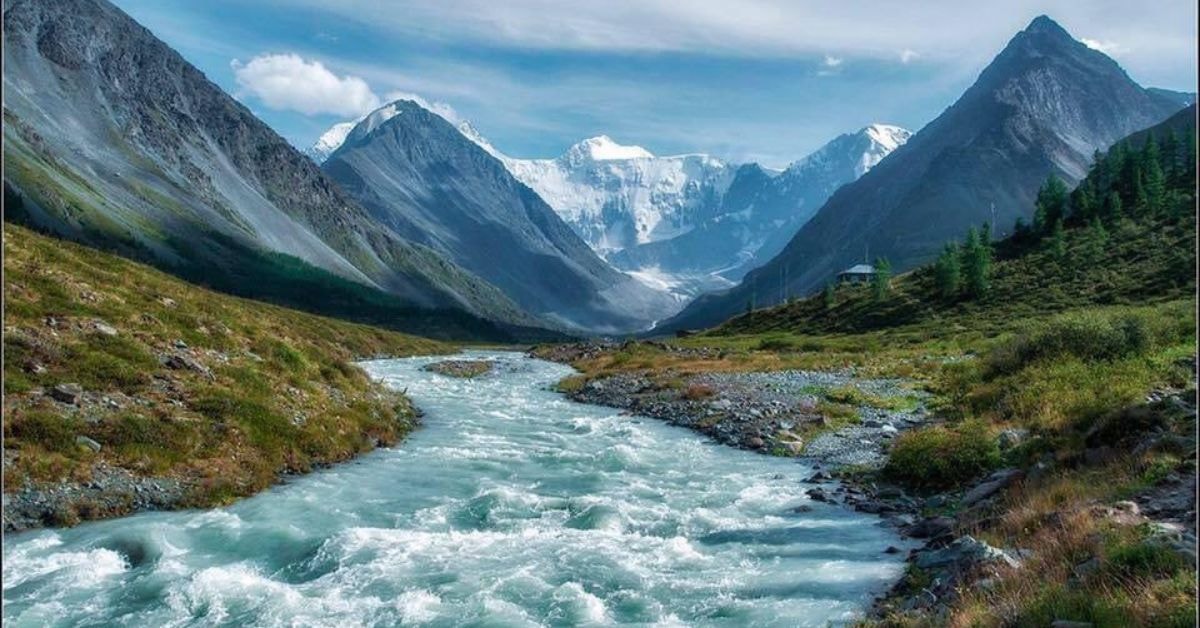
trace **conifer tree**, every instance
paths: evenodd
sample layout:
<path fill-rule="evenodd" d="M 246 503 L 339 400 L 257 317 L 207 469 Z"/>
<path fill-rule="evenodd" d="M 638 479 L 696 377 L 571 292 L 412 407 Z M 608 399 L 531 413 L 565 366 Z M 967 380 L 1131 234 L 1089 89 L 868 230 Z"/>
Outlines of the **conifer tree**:
<path fill-rule="evenodd" d="M 961 281 L 961 272 L 960 253 L 956 243 L 947 243 L 935 264 L 935 279 L 938 292 L 943 298 L 948 299 L 956 297 L 959 293 Z"/>
<path fill-rule="evenodd" d="M 1050 240 L 1050 248 L 1055 257 L 1061 260 L 1065 258 L 1066 254 L 1066 245 L 1065 232 L 1062 220 L 1060 220 L 1057 221 L 1052 229 Z"/>
<path fill-rule="evenodd" d="M 1034 228 L 1035 232 L 1043 234 L 1053 227 L 1054 222 L 1065 216 L 1068 196 L 1068 190 L 1066 184 L 1055 175 L 1051 174 L 1039 190 L 1035 207 Z"/>
<path fill-rule="evenodd" d="M 835 306 L 836 300 L 836 284 L 833 282 L 829 282 L 823 290 L 823 302 L 826 310 L 831 310 Z"/>
<path fill-rule="evenodd" d="M 990 280 L 992 256 L 991 246 L 983 244 L 976 228 L 970 228 L 962 252 L 962 271 L 965 278 L 965 287 L 968 294 L 973 298 L 981 298 L 987 295 L 990 289 Z"/>

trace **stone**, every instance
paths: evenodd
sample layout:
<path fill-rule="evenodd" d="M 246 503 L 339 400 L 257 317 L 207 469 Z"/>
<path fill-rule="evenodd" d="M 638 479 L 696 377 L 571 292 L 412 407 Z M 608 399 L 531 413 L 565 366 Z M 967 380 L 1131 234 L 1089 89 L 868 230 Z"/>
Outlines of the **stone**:
<path fill-rule="evenodd" d="M 1114 503 L 1113 507 L 1118 510 L 1131 514 L 1136 515 L 1140 513 L 1140 509 L 1136 503 L 1132 501 L 1125 500 Z"/>
<path fill-rule="evenodd" d="M 70 404 L 77 405 L 82 395 L 83 391 L 82 387 L 77 383 L 64 383 L 54 386 L 50 391 L 50 396 L 54 399 L 61 402 Z"/>
<path fill-rule="evenodd" d="M 162 363 L 169 368 L 180 370 L 190 370 L 211 376 L 209 369 L 194 359 L 189 356 L 181 354 L 172 354 L 162 358 Z"/>
<path fill-rule="evenodd" d="M 904 534 L 909 537 L 921 539 L 928 538 L 936 538 L 951 533 L 955 524 L 955 520 L 949 517 L 943 516 L 938 516 L 925 519 L 903 530 Z"/>
<path fill-rule="evenodd" d="M 765 447 L 765 441 L 761 438 L 756 436 L 752 436 L 745 441 L 747 447 L 755 449 L 760 449 Z"/>
<path fill-rule="evenodd" d="M 177 349 L 187 349 L 188 347 L 187 343 L 181 339 L 174 340 L 173 346 Z"/>
<path fill-rule="evenodd" d="M 118 330 L 103 320 L 98 319 L 92 322 L 92 327 L 94 331 L 102 335 L 113 337 L 118 336 L 119 334 Z"/>
<path fill-rule="evenodd" d="M 1057 619 L 1050 624 L 1051 628 L 1092 628 L 1093 624 L 1089 622 Z"/>
<path fill-rule="evenodd" d="M 1015 428 L 1002 430 L 997 436 L 997 443 L 1000 449 L 1005 450 L 1010 449 L 1019 445 L 1025 441 L 1028 437 L 1029 431 L 1025 429 Z"/>
<path fill-rule="evenodd" d="M 818 488 L 807 489 L 805 493 L 809 498 L 815 501 L 828 503 L 833 501 L 831 497 L 824 489 Z"/>
<path fill-rule="evenodd" d="M 995 472 L 979 484 L 974 487 L 964 495 L 961 501 L 962 505 L 969 507 L 994 495 L 1012 483 L 1023 477 L 1023 472 L 1014 468 L 1007 468 Z"/>
<path fill-rule="evenodd" d="M 944 548 L 936 550 L 926 550 L 918 553 L 914 562 L 921 569 L 945 568 L 952 567 L 965 568 L 984 563 L 1002 563 L 1014 568 L 1019 566 L 1020 562 L 1004 551 L 991 546 L 970 536 L 963 536 L 955 540 Z"/>
<path fill-rule="evenodd" d="M 98 442 L 86 436 L 78 435 L 75 439 L 75 444 L 80 447 L 85 448 L 97 453 L 101 450 L 101 444 Z"/>
<path fill-rule="evenodd" d="M 883 423 L 877 419 L 866 419 L 861 422 L 863 427 L 872 428 L 879 428 L 883 427 Z"/>
<path fill-rule="evenodd" d="M 893 546 L 888 546 L 884 551 L 884 553 L 889 554 L 896 554 L 900 552 L 900 548 Z"/>

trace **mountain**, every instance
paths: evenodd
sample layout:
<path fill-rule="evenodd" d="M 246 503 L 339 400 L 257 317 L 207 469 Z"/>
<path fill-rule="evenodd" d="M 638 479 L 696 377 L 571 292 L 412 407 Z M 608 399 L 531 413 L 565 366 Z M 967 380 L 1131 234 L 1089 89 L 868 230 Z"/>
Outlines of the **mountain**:
<path fill-rule="evenodd" d="M 713 191 L 714 207 L 703 212 L 706 216 L 675 237 L 628 247 L 609 256 L 610 261 L 619 268 L 651 276 L 711 278 L 708 282 L 692 281 L 698 285 L 712 286 L 720 279 L 731 285 L 741 279 L 746 272 L 775 256 L 837 188 L 859 178 L 907 140 L 912 133 L 897 126 L 874 124 L 856 132 L 841 135 L 778 174 L 769 172 L 754 163 L 738 167 L 729 185 L 718 193 Z"/>
<path fill-rule="evenodd" d="M 322 312 L 326 302 L 310 288 L 328 285 L 349 298 L 388 302 L 389 324 L 405 327 L 401 309 L 450 308 L 508 323 L 528 325 L 537 322 L 495 288 L 423 246 L 411 244 L 380 227 L 364 209 L 347 196 L 310 161 L 146 29 L 104 0 L 65 0 L 50 2 L 14 0 L 3 8 L 5 193 L 22 199 L 21 221 L 39 229 L 153 263 L 173 272 L 245 296 L 270 298 Z"/>
<path fill-rule="evenodd" d="M 748 274 L 737 288 L 699 298 L 661 328 L 666 330 L 711 326 L 753 305 L 769 305 L 789 296 L 807 295 L 832 279 L 837 272 L 862 260 L 865 253 L 886 258 L 901 272 L 930 260 L 946 241 L 960 236 L 968 228 L 990 220 L 1003 233 L 1018 218 L 1030 219 L 1037 190 L 1051 173 L 1072 184 L 1084 177 L 1095 153 L 1130 133 L 1163 120 L 1183 106 L 1176 96 L 1141 88 L 1109 57 L 1078 42 L 1052 20 L 1042 15 L 1015 36 L 959 100 L 863 177 L 839 189 L 773 260 Z"/>
<path fill-rule="evenodd" d="M 503 154 L 467 122 L 459 122 L 459 131 L 505 165 L 511 174 L 537 192 L 595 251 L 615 266 L 659 290 L 672 292 L 682 301 L 701 292 L 731 287 L 750 269 L 773 257 L 838 187 L 859 177 L 908 139 L 910 131 L 878 123 L 837 138 L 780 173 L 752 164 L 730 164 L 705 154 L 656 156 L 642 147 L 622 145 L 603 135 L 580 141 L 555 159 L 520 159 Z M 345 140 L 347 122 L 335 125 L 307 152 L 320 162 L 332 145 Z"/>
<path fill-rule="evenodd" d="M 575 328 L 604 332 L 632 331 L 646 327 L 677 309 L 672 299 L 615 270 L 594 253 L 535 192 L 514 178 L 501 162 L 443 118 L 412 101 L 400 100 L 378 109 L 355 126 L 337 150 L 322 165 L 323 170 L 370 211 L 375 222 L 400 237 L 427 246 L 494 284 L 527 310 Z"/>

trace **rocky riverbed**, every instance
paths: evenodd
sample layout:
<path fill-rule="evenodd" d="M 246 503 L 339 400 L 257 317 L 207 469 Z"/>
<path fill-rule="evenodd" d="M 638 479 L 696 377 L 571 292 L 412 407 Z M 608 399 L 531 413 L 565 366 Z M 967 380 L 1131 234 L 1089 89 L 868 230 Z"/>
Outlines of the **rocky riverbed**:
<path fill-rule="evenodd" d="M 700 431 L 725 444 L 770 454 L 794 456 L 812 464 L 818 471 L 804 481 L 814 486 L 805 492 L 811 499 L 881 516 L 883 523 L 897 528 L 905 536 L 923 542 L 906 557 L 913 577 L 906 577 L 874 602 L 869 615 L 880 618 L 890 611 L 917 611 L 930 618 L 942 617 L 963 586 L 988 586 L 1005 570 L 1019 569 L 1032 553 L 1027 548 L 996 548 L 967 532 L 996 516 L 1004 491 L 1028 479 L 1025 469 L 1002 468 L 957 490 L 919 496 L 861 471 L 881 468 L 886 462 L 889 444 L 899 433 L 933 420 L 924 408 L 925 395 L 898 380 L 860 379 L 852 369 L 830 372 L 802 371 L 707 373 L 664 379 L 651 374 L 628 372 L 589 378 L 563 390 L 572 400 L 620 408 Z M 1151 525 L 1157 541 L 1195 562 L 1196 474 L 1187 474 L 1173 473 L 1129 501 L 1095 506 L 1096 514 L 1123 525 Z M 855 417 L 830 418 L 823 404 L 834 390 L 844 395 L 846 390 L 859 391 L 864 398 L 885 399 L 909 396 L 917 402 L 910 407 L 886 409 L 864 404 L 854 406 Z M 537 351 L 540 358 L 566 362 L 591 358 L 616 347 L 580 342 Z M 1019 446 L 1029 435 L 1021 430 L 1006 430 L 997 436 L 1001 450 Z M 716 350 L 660 346 L 665 350 L 700 358 L 719 357 Z M 1027 472 L 1037 477 L 1053 472 L 1056 463 L 1049 457 L 1034 464 Z M 1176 395 L 1168 400 L 1194 415 L 1197 410 L 1191 402 Z M 1140 447 L 1155 447 L 1171 435 L 1151 435 Z M 1147 402 L 1161 402 L 1163 395 L 1152 395 Z M 903 551 L 891 546 L 886 552 Z"/>

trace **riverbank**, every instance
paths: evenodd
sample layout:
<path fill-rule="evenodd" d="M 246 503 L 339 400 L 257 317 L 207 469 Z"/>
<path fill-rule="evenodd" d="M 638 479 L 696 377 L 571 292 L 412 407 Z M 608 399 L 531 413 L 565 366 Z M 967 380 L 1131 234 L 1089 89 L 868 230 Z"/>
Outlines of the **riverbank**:
<path fill-rule="evenodd" d="M 873 514 L 923 545 L 909 552 L 905 576 L 871 606 L 866 625 L 943 625 L 1006 602 L 1008 614 L 1034 622 L 1083 621 L 1089 625 L 1127 625 L 1155 617 L 1189 617 L 1195 608 L 1194 590 L 1177 587 L 1195 575 L 1195 440 L 1190 435 L 1196 424 L 1194 360 L 1185 362 L 1187 373 L 1155 375 L 1186 386 L 1158 388 L 1126 402 L 1126 391 L 1101 393 L 1116 409 L 1113 415 L 1056 432 L 1008 420 L 995 427 L 961 419 L 965 403 L 986 385 L 995 390 L 997 376 L 961 378 L 998 358 L 959 351 L 936 355 L 930 346 L 911 345 L 848 357 L 844 347 L 875 344 L 871 337 L 777 341 L 773 339 L 707 337 L 662 343 L 578 344 L 536 348 L 533 354 L 571 364 L 582 372 L 559 385 L 573 399 L 628 409 L 700 431 L 726 444 L 779 456 L 810 457 L 824 468 L 808 480 L 810 498 Z M 895 398 L 895 378 L 880 390 L 879 374 L 918 373 L 918 390 L 930 390 L 917 407 Z M 1062 374 L 1029 372 L 1024 386 L 1061 388 Z M 856 422 L 838 423 L 848 412 L 831 403 L 829 391 L 856 411 Z M 1046 591 L 1029 588 L 1025 574 L 1046 574 Z M 1076 396 L 1058 393 L 1043 408 L 1073 402 Z M 1113 586 L 1149 597 L 1117 598 Z M 1129 374 L 1121 385 L 1150 379 Z M 1091 608 L 1098 601 L 1109 605 L 1103 615 Z M 1164 344 L 1167 356 L 1176 355 L 1174 344 Z M 1103 380 L 1115 376 L 1102 362 Z M 1137 555 L 1153 562 L 1128 564 Z"/>
<path fill-rule="evenodd" d="M 405 395 L 372 382 L 354 362 L 361 357 L 448 353 L 454 349 L 445 344 L 211 292 L 121 258 L 5 224 L 3 526 L 6 531 L 59 526 L 153 510 L 224 505 L 272 486 L 288 474 L 304 473 L 401 440 L 416 425 L 417 413 Z"/>

